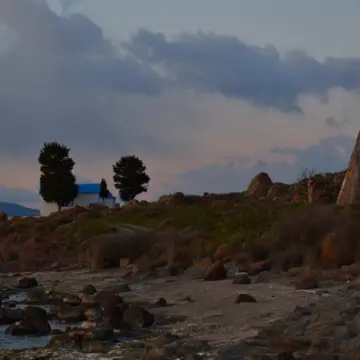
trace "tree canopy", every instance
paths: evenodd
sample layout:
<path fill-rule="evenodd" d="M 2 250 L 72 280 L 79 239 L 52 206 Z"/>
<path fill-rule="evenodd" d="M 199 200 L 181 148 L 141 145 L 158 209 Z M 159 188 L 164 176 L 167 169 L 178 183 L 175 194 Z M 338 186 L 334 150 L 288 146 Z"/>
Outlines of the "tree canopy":
<path fill-rule="evenodd" d="M 53 202 L 57 204 L 59 211 L 61 207 L 66 206 L 72 202 L 76 198 L 78 191 L 78 187 L 76 184 L 76 178 L 73 172 L 73 170 L 75 163 L 69 156 L 70 149 L 56 142 L 48 142 L 43 145 L 38 158 L 41 173 L 40 180 L 40 194 L 44 200 L 49 203 Z"/>
<path fill-rule="evenodd" d="M 108 196 L 109 194 L 108 186 L 107 188 L 107 183 L 105 179 L 102 179 L 100 184 L 100 188 L 99 197 L 103 200 L 103 204 L 105 200 Z"/>
<path fill-rule="evenodd" d="M 114 174 L 113 178 L 115 186 L 115 188 L 119 191 L 119 195 L 122 200 L 126 202 L 134 199 L 138 195 L 142 193 L 147 191 L 147 187 L 150 179 L 146 172 L 146 168 L 142 161 L 134 155 L 130 155 L 123 157 L 113 165 L 113 170 Z"/>

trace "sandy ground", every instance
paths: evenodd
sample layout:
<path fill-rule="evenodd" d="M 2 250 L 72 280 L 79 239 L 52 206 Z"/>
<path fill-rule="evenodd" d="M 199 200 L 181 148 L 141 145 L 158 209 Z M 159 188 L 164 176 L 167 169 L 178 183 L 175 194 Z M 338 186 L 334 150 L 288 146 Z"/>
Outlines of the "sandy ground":
<path fill-rule="evenodd" d="M 133 291 L 121 294 L 126 301 L 141 301 L 153 303 L 160 297 L 164 297 L 171 306 L 149 310 L 162 319 L 166 316 L 187 316 L 186 320 L 173 324 L 161 325 L 171 328 L 173 332 L 183 335 L 189 335 L 194 338 L 208 341 L 212 345 L 219 349 L 231 345 L 256 334 L 258 329 L 292 312 L 296 306 L 302 306 L 315 301 L 321 296 L 321 291 L 312 291 L 296 290 L 292 287 L 284 285 L 279 281 L 263 284 L 239 285 L 232 284 L 232 280 L 208 282 L 183 278 L 165 278 L 150 280 L 135 279 L 131 281 L 122 279 L 123 271 L 117 270 L 96 272 L 84 271 L 54 272 L 37 273 L 33 274 L 37 279 L 40 285 L 51 286 L 60 281 L 57 287 L 76 292 L 81 290 L 85 284 L 92 284 L 99 290 L 104 290 L 125 283 L 130 284 Z M 234 304 L 237 293 L 248 293 L 258 301 L 255 303 Z M 189 296 L 193 301 L 183 300 Z"/>

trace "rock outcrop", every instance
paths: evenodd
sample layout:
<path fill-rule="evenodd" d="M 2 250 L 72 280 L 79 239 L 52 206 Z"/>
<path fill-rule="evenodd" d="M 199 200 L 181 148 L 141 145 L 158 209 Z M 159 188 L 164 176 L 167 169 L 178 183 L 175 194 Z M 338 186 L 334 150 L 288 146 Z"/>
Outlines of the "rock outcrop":
<path fill-rule="evenodd" d="M 360 131 L 356 140 L 356 141 L 350 160 L 349 165 L 338 196 L 337 200 L 337 204 L 341 205 L 348 204 L 352 204 L 360 202 Z"/>
<path fill-rule="evenodd" d="M 252 180 L 249 185 L 247 191 L 249 195 L 257 197 L 261 197 L 266 196 L 273 183 L 268 174 L 263 172 L 257 174 Z"/>

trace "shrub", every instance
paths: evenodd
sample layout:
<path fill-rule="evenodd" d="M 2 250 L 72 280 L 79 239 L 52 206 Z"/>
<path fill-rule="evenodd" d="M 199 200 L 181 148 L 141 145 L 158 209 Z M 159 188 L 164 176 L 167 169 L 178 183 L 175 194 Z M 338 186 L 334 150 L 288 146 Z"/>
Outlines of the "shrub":
<path fill-rule="evenodd" d="M 305 264 L 336 267 L 349 264 L 360 259 L 359 255 L 360 225 L 359 218 L 360 212 L 358 207 L 354 206 L 341 207 L 334 205 L 318 205 L 310 207 L 296 210 L 284 215 L 260 241 L 258 245 L 268 250 L 271 257 L 278 266 L 285 269 L 289 267 Z"/>

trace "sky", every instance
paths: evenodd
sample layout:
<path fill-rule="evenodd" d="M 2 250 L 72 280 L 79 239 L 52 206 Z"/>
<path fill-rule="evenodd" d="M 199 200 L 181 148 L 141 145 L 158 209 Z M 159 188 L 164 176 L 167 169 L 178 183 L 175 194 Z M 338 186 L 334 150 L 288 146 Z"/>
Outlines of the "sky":
<path fill-rule="evenodd" d="M 306 167 L 321 172 L 342 170 L 346 167 L 360 124 L 360 45 L 358 45 L 360 2 L 353 0 L 304 0 L 296 2 L 285 0 L 184 0 L 180 1 L 168 0 L 0 0 L 0 201 L 10 201 L 38 207 L 39 166 L 36 157 L 45 141 L 58 141 L 69 146 L 75 162 L 75 172 L 79 182 L 98 182 L 104 177 L 113 191 L 112 166 L 122 155 L 135 154 L 143 160 L 151 178 L 149 191 L 138 198 L 153 200 L 162 194 L 178 191 L 189 193 L 243 191 L 256 172 L 267 171 L 274 181 L 292 182 Z"/>

